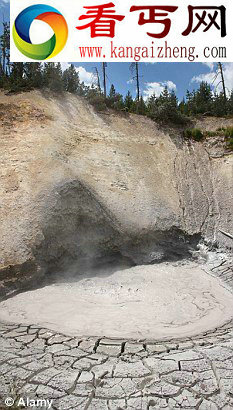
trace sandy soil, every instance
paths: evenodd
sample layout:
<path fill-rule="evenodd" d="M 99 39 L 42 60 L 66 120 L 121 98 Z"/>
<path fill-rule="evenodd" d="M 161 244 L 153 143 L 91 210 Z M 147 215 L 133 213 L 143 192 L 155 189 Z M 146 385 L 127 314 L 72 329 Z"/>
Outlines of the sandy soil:
<path fill-rule="evenodd" d="M 119 271 L 109 275 L 104 274 L 97 277 L 82 277 L 79 281 L 67 283 L 58 283 L 36 290 L 23 293 L 5 301 L 0 304 L 0 320 L 25 324 L 35 324 L 72 335 L 98 336 L 161 339 L 159 338 L 191 336 L 218 326 L 229 320 L 233 315 L 233 300 L 232 293 L 217 279 L 204 272 L 199 265 L 174 266 L 167 263 L 158 265 L 146 266 L 139 266 Z"/>

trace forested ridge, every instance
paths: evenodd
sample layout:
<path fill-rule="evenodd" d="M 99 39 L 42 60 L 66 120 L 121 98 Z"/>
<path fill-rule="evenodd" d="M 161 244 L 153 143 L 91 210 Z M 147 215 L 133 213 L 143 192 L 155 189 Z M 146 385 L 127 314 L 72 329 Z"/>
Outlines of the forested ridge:
<path fill-rule="evenodd" d="M 132 77 L 136 84 L 136 95 L 135 99 L 129 91 L 124 96 L 116 91 L 114 84 L 111 85 L 109 93 L 106 92 L 106 84 L 103 90 L 100 83 L 100 78 L 97 68 L 93 76 L 93 83 L 90 87 L 80 81 L 79 72 L 72 63 L 64 72 L 60 63 L 54 63 L 50 62 L 42 64 L 38 62 L 28 63 L 10 63 L 10 29 L 8 23 L 3 23 L 3 33 L 0 37 L 0 87 L 7 92 L 13 93 L 45 88 L 57 93 L 69 92 L 84 97 L 94 106 L 100 111 L 108 108 L 147 116 L 158 122 L 185 125 L 189 124 L 192 117 L 200 115 L 221 117 L 233 115 L 233 90 L 226 92 L 221 64 L 218 65 L 222 75 L 222 91 L 214 92 L 211 87 L 207 82 L 201 82 L 198 90 L 188 91 L 182 101 L 179 102 L 174 90 L 170 91 L 166 86 L 158 97 L 154 94 L 145 100 L 141 92 L 139 70 L 139 63 L 133 63 L 129 65 L 132 75 Z M 230 145 L 232 145 L 233 131 L 227 130 L 228 135 L 231 139 Z M 191 133 L 187 132 L 185 136 L 189 137 Z M 104 71 L 105 77 L 105 63 L 103 63 Z"/>

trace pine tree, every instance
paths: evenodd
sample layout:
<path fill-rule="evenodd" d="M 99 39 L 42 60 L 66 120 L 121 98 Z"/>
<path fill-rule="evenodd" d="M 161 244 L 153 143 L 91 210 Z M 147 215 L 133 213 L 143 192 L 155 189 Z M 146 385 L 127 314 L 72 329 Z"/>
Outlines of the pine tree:
<path fill-rule="evenodd" d="M 117 92 L 115 96 L 115 101 L 114 106 L 113 108 L 117 110 L 124 110 L 124 100 L 122 94 L 118 93 Z"/>
<path fill-rule="evenodd" d="M 140 115 L 146 115 L 147 110 L 146 105 L 142 96 L 141 95 L 138 102 L 136 99 L 135 104 L 135 112 Z"/>
<path fill-rule="evenodd" d="M 85 84 L 84 82 L 81 82 L 79 85 L 77 92 L 78 95 L 80 96 L 87 97 L 89 93 L 90 87 Z M 95 86 L 95 94 L 100 94 L 99 89 L 98 91 L 98 87 L 97 90 Z M 94 88 L 94 85 L 90 86 Z"/>
<path fill-rule="evenodd" d="M 108 94 L 107 100 L 106 102 L 108 107 L 113 108 L 114 108 L 114 107 L 116 100 L 116 92 L 115 88 L 113 84 L 111 84 L 109 95 Z"/>
<path fill-rule="evenodd" d="M 187 91 L 186 97 L 187 113 L 188 115 L 192 115 L 203 114 L 211 115 L 213 111 L 213 93 L 212 93 L 210 85 L 206 82 L 201 82 L 201 83 L 198 90 L 194 90 L 191 92 Z"/>
<path fill-rule="evenodd" d="M 45 63 L 43 71 L 43 84 L 44 86 L 49 88 L 53 77 L 55 65 L 54 63 Z"/>
<path fill-rule="evenodd" d="M 196 113 L 199 114 L 210 114 L 212 109 L 212 100 L 213 96 L 210 85 L 206 82 L 201 82 L 199 89 L 196 91 L 195 96 L 195 103 Z"/>
<path fill-rule="evenodd" d="M 187 115 L 191 115 L 194 114 L 195 110 L 195 91 L 191 92 L 188 90 L 187 89 L 186 96 L 186 107 Z"/>
<path fill-rule="evenodd" d="M 79 75 L 75 68 L 73 64 L 71 64 L 69 68 L 64 71 L 63 76 L 64 89 L 69 92 L 72 93 L 77 93 L 80 87 Z"/>
<path fill-rule="evenodd" d="M 232 89 L 228 102 L 228 113 L 231 115 L 233 115 L 233 91 Z"/>
<path fill-rule="evenodd" d="M 42 70 L 42 66 L 41 63 L 35 63 L 37 62 L 33 63 L 25 63 L 24 66 L 24 71 L 26 79 L 27 84 L 29 88 L 42 88 L 43 82 Z"/>
<path fill-rule="evenodd" d="M 179 111 L 183 114 L 187 114 L 187 106 L 184 98 L 183 98 L 179 105 Z"/>
<path fill-rule="evenodd" d="M 169 92 L 166 86 L 158 98 L 154 94 L 149 98 L 147 106 L 148 114 L 149 117 L 157 121 L 168 123 L 167 122 L 178 124 L 182 124 L 186 122 L 186 119 L 179 110 L 178 105 L 178 100 L 174 91 Z"/>
<path fill-rule="evenodd" d="M 24 72 L 24 63 L 12 63 L 8 86 L 11 92 L 17 92 L 26 89 L 27 84 L 26 83 Z"/>
<path fill-rule="evenodd" d="M 123 97 L 121 94 L 117 93 L 115 88 L 113 84 L 112 84 L 110 88 L 110 91 L 108 96 L 106 100 L 106 103 L 109 108 L 114 108 L 112 109 L 120 110 L 124 109 L 124 102 Z"/>
<path fill-rule="evenodd" d="M 215 116 L 219 116 L 219 117 L 223 116 L 227 114 L 227 102 L 225 96 L 223 92 L 222 92 L 219 94 L 215 93 L 212 100 L 211 114 Z"/>
<path fill-rule="evenodd" d="M 63 79 L 63 75 L 62 70 L 61 63 L 57 63 L 55 67 L 55 76 L 52 84 L 51 89 L 58 92 L 62 92 L 64 90 Z"/>
<path fill-rule="evenodd" d="M 124 101 L 124 105 L 127 112 L 128 111 L 130 112 L 132 109 L 133 103 L 133 99 L 131 94 L 129 90 L 125 97 Z"/>
<path fill-rule="evenodd" d="M 114 85 L 112 84 L 110 88 L 109 97 L 110 99 L 114 99 L 116 95 L 116 91 Z"/>
<path fill-rule="evenodd" d="M 54 64 L 56 63 L 46 63 L 44 68 L 43 77 L 43 82 L 44 86 L 49 88 L 51 90 L 57 92 L 62 92 L 64 88 L 63 85 L 63 78 L 61 65 L 60 63 Z"/>
<path fill-rule="evenodd" d="M 158 115 L 158 99 L 155 94 L 154 92 L 148 99 L 147 102 L 147 115 L 152 119 L 156 119 Z"/>

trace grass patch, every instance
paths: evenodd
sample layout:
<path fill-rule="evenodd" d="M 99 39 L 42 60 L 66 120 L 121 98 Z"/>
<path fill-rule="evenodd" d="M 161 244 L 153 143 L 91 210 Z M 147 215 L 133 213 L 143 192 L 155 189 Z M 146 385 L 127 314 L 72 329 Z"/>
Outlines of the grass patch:
<path fill-rule="evenodd" d="M 227 147 L 231 150 L 233 150 L 233 138 L 230 138 L 227 142 Z"/>
<path fill-rule="evenodd" d="M 233 127 L 227 127 L 224 131 L 224 133 L 225 137 L 228 137 L 233 139 Z"/>
<path fill-rule="evenodd" d="M 219 129 L 215 131 L 205 131 L 205 135 L 208 137 L 213 137 L 219 135 L 222 131 L 223 130 Z"/>
<path fill-rule="evenodd" d="M 230 149 L 228 150 L 233 151 L 233 127 L 228 127 L 224 129 L 223 136 L 224 134 L 227 149 Z"/>
<path fill-rule="evenodd" d="M 196 128 L 189 128 L 184 131 L 184 137 L 188 139 L 192 139 L 196 141 L 201 141 L 204 137 L 204 135 L 200 129 Z"/>

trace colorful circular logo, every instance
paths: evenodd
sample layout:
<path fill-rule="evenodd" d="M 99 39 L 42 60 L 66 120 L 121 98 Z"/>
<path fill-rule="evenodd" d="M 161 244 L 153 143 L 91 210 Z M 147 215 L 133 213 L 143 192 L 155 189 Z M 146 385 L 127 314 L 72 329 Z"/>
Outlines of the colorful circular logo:
<path fill-rule="evenodd" d="M 15 44 L 22 54 L 34 60 L 44 60 L 56 56 L 64 47 L 67 41 L 68 35 L 68 27 L 66 21 L 60 12 L 56 9 L 47 5 L 40 4 L 29 7 L 23 10 L 16 18 L 13 28 L 13 36 Z M 30 37 L 30 29 L 31 25 L 34 20 L 39 20 L 48 24 L 54 32 L 54 35 L 46 42 L 39 44 L 32 44 Z"/>

